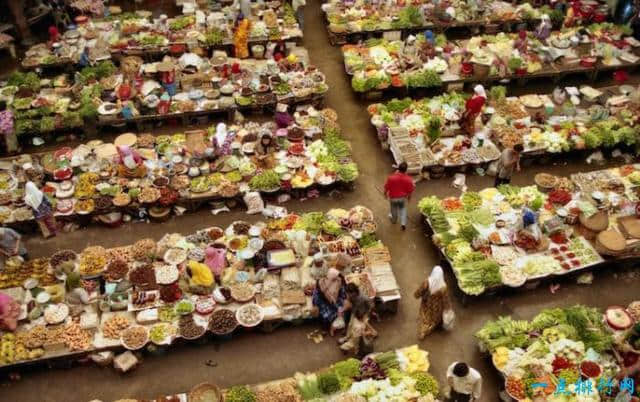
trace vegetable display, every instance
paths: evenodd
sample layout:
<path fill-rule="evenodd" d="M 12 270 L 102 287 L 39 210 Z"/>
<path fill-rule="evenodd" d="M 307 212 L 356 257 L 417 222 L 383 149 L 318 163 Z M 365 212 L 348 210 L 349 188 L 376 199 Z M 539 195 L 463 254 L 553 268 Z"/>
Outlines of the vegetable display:
<path fill-rule="evenodd" d="M 500 317 L 496 320 L 487 322 L 475 335 L 482 349 L 491 354 L 494 366 L 504 375 L 507 391 L 513 396 L 522 400 L 526 398 L 535 399 L 540 396 L 555 395 L 553 401 L 575 400 L 579 392 L 576 388 L 579 382 L 590 382 L 589 386 L 592 390 L 588 400 L 598 401 L 607 396 L 616 394 L 622 387 L 622 371 L 631 363 L 615 357 L 628 346 L 624 337 L 614 341 L 617 335 L 626 332 L 610 326 L 603 322 L 603 311 L 596 308 L 578 305 L 572 307 L 547 309 L 543 310 L 529 321 L 523 320 L 515 320 L 509 317 Z M 603 380 L 611 381 L 610 387 L 595 386 Z M 556 390 L 562 389 L 567 396 L 560 397 Z M 533 385 L 542 383 L 542 386 Z"/>

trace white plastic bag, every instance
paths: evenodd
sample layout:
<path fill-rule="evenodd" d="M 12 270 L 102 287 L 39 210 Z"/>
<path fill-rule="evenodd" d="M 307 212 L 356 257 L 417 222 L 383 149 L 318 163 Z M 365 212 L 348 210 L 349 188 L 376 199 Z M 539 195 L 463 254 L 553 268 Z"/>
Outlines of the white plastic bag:
<path fill-rule="evenodd" d="M 243 199 L 247 208 L 247 214 L 252 214 L 261 213 L 264 208 L 264 202 L 261 197 L 259 192 L 249 192 L 244 195 Z"/>
<path fill-rule="evenodd" d="M 443 328 L 448 331 L 449 331 L 453 330 L 455 323 L 455 313 L 452 308 L 451 310 L 450 308 L 443 312 Z"/>
<path fill-rule="evenodd" d="M 335 318 L 331 325 L 332 329 L 337 330 L 344 329 L 346 326 L 346 324 L 343 316 L 342 315 L 338 315 L 336 319 Z"/>

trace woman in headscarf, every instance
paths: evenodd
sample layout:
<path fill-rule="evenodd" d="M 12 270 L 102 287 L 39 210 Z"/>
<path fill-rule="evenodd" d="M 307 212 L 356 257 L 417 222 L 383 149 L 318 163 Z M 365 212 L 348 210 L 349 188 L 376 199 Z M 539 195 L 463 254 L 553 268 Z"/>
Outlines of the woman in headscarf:
<path fill-rule="evenodd" d="M 418 332 L 419 339 L 422 340 L 440 325 L 443 323 L 443 313 L 450 308 L 450 304 L 446 282 L 445 282 L 441 266 L 435 266 L 432 271 L 428 279 L 423 282 L 419 289 L 414 293 L 414 297 L 421 300 L 419 315 Z"/>
<path fill-rule="evenodd" d="M 143 177 L 146 173 L 146 168 L 143 164 L 143 160 L 139 153 L 130 147 L 125 145 L 117 147 L 118 156 L 117 158 L 119 175 L 125 177 Z"/>
<path fill-rule="evenodd" d="M 346 295 L 344 281 L 339 271 L 333 268 L 327 271 L 327 276 L 318 280 L 315 287 L 312 298 L 313 305 L 318 309 L 319 317 L 325 325 L 329 327 L 329 331 L 331 336 L 335 335 L 336 326 L 332 325 L 337 318 L 342 318 L 342 309 Z"/>
<path fill-rule="evenodd" d="M 294 121 L 294 119 L 288 111 L 288 105 L 283 103 L 278 103 L 276 106 L 275 121 L 279 129 L 280 128 L 285 128 L 291 125 Z"/>
<path fill-rule="evenodd" d="M 21 241 L 21 235 L 13 229 L 5 227 L 6 228 L 0 228 L 0 254 L 6 257 L 11 257 L 19 255 L 25 258 L 27 251 Z"/>
<path fill-rule="evenodd" d="M 217 282 L 219 282 L 222 274 L 227 264 L 226 261 L 226 248 L 217 248 L 212 246 L 208 246 L 205 251 L 205 263 L 209 268 L 213 274 Z"/>
<path fill-rule="evenodd" d="M 5 293 L 0 292 L 0 330 L 10 331 L 13 332 L 17 327 L 18 318 L 20 314 L 20 305 L 10 296 Z"/>
<path fill-rule="evenodd" d="M 251 26 L 249 19 L 244 17 L 243 13 L 239 13 L 236 22 L 234 32 L 234 43 L 235 57 L 241 59 L 249 57 L 248 40 L 249 35 Z"/>
<path fill-rule="evenodd" d="M 473 136 L 475 133 L 475 123 L 477 116 L 481 113 L 487 98 L 485 90 L 482 85 L 479 84 L 474 87 L 474 95 L 466 101 L 465 107 L 465 111 L 462 116 L 462 124 L 465 131 L 469 136 Z"/>
<path fill-rule="evenodd" d="M 25 195 L 24 200 L 27 205 L 32 208 L 34 216 L 41 230 L 43 236 L 47 238 L 55 235 L 57 228 L 56 222 L 51 204 L 49 201 L 33 182 L 30 181 L 25 184 Z"/>

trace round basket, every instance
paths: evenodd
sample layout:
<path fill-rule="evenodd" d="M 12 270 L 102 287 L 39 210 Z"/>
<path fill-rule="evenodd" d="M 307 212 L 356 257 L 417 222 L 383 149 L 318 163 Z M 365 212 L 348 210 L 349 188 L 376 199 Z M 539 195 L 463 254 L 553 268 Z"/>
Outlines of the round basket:
<path fill-rule="evenodd" d="M 187 402 L 221 402 L 223 401 L 221 392 L 217 386 L 209 383 L 201 383 L 192 388 L 189 392 L 187 398 Z"/>
<path fill-rule="evenodd" d="M 475 63 L 473 64 L 474 68 L 473 70 L 474 72 L 476 77 L 481 79 L 483 78 L 487 78 L 489 74 L 490 70 L 490 66 L 482 64 Z"/>
<path fill-rule="evenodd" d="M 623 235 L 617 231 L 613 230 L 606 230 L 596 235 L 595 248 L 597 252 L 603 255 L 615 256 L 623 253 L 626 247 L 626 241 Z"/>

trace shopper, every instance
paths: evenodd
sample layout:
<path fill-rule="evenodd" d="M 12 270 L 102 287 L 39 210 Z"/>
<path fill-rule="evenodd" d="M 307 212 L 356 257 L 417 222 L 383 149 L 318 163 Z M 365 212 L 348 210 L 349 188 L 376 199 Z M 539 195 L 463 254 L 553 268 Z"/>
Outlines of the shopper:
<path fill-rule="evenodd" d="M 450 394 L 448 400 L 451 402 L 467 402 L 480 400 L 481 394 L 482 377 L 478 371 L 470 367 L 465 362 L 455 362 L 451 364 L 447 370 L 447 382 L 450 388 Z"/>
<path fill-rule="evenodd" d="M 312 298 L 313 305 L 317 308 L 320 319 L 325 325 L 329 327 L 329 332 L 331 336 L 335 336 L 335 331 L 345 327 L 344 319 L 342 313 L 342 309 L 346 296 L 345 287 L 343 278 L 338 270 L 332 268 L 328 270 L 326 277 L 319 279 L 316 283 Z"/>
<path fill-rule="evenodd" d="M 14 116 L 12 111 L 8 108 L 5 101 L 0 101 L 0 132 L 4 137 L 5 144 L 6 150 L 8 154 L 12 154 L 16 153 L 20 150 L 17 137 L 15 132 L 14 125 Z"/>
<path fill-rule="evenodd" d="M 484 87 L 481 85 L 476 85 L 474 88 L 474 95 L 465 102 L 465 110 L 461 118 L 462 122 L 462 127 L 469 136 L 475 135 L 475 123 L 476 119 L 481 112 L 485 104 L 487 97 Z"/>
<path fill-rule="evenodd" d="M 239 59 L 244 59 L 249 57 L 248 40 L 249 35 L 251 27 L 251 24 L 248 18 L 245 18 L 243 14 L 239 12 L 235 25 L 233 38 L 234 42 L 234 47 L 235 57 Z"/>
<path fill-rule="evenodd" d="M 296 18 L 300 27 L 300 30 L 304 32 L 304 9 L 306 5 L 306 0 L 292 0 L 292 7 L 296 16 Z"/>
<path fill-rule="evenodd" d="M 444 312 L 451 308 L 448 292 L 448 288 L 444 279 L 442 268 L 436 265 L 429 276 L 415 292 L 414 297 L 421 300 L 419 315 L 418 332 L 419 339 L 422 340 L 434 330 L 443 323 Z"/>
<path fill-rule="evenodd" d="M 25 184 L 25 195 L 24 200 L 27 206 L 31 207 L 35 218 L 40 228 L 42 235 L 47 238 L 55 235 L 57 228 L 56 222 L 51 204 L 49 201 L 33 182 L 30 181 Z"/>
<path fill-rule="evenodd" d="M 21 256 L 26 259 L 27 251 L 21 241 L 21 235 L 17 232 L 10 228 L 5 227 L 0 229 L 0 253 L 6 257 Z"/>
<path fill-rule="evenodd" d="M 358 357 L 363 357 L 360 355 L 371 353 L 373 348 L 373 340 L 377 335 L 377 331 L 369 324 L 369 314 L 365 305 L 359 305 L 353 309 L 353 313 L 348 325 L 346 335 L 339 339 L 340 349 L 345 353 L 349 353 L 351 352 Z"/>
<path fill-rule="evenodd" d="M 400 217 L 402 230 L 406 230 L 407 218 L 407 204 L 415 188 L 412 178 L 406 174 L 408 168 L 406 162 L 402 162 L 398 167 L 398 170 L 387 178 L 384 188 L 385 192 L 385 196 L 390 200 L 391 220 L 394 225 Z"/>
<path fill-rule="evenodd" d="M 524 148 L 522 144 L 516 144 L 511 148 L 505 148 L 502 152 L 499 160 L 498 161 L 498 168 L 494 185 L 495 188 L 502 184 L 506 184 L 510 183 L 512 175 L 514 171 L 520 171 L 520 156 Z"/>

